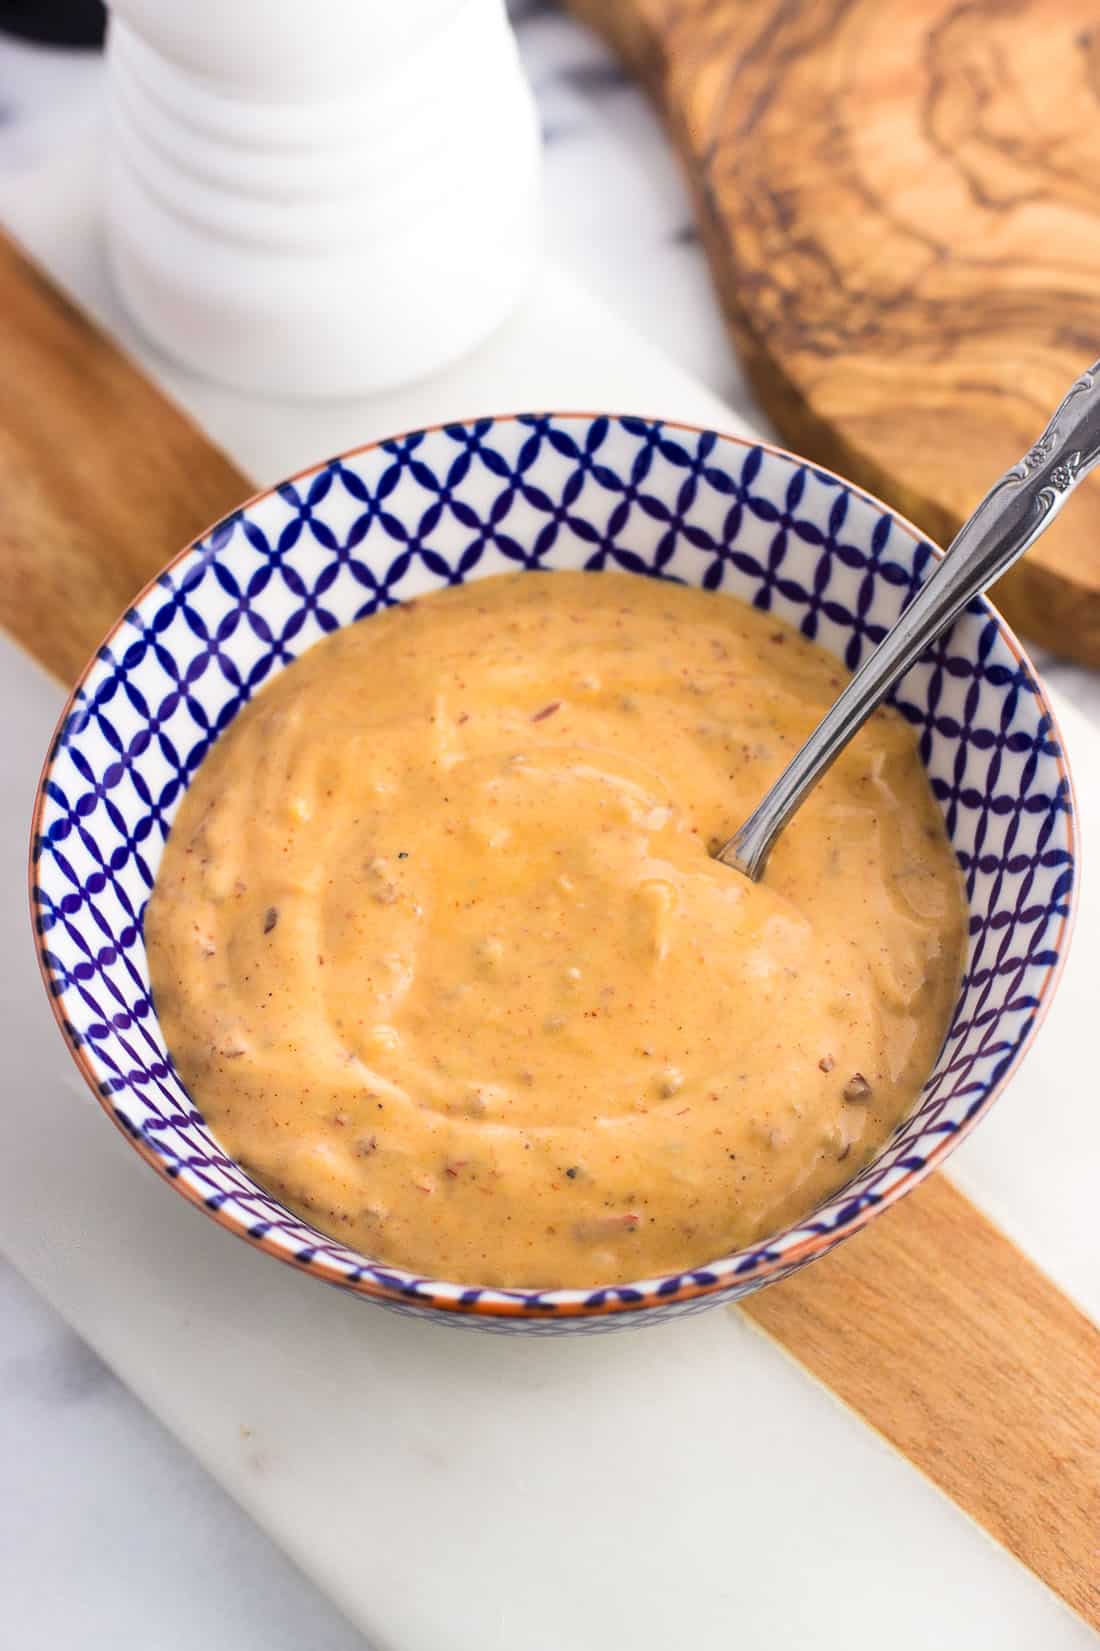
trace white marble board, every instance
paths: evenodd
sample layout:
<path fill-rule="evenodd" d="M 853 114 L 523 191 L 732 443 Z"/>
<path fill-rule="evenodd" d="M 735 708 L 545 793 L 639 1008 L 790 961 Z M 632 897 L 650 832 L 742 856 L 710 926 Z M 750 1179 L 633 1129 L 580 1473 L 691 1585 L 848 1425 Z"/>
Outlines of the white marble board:
<path fill-rule="evenodd" d="M 380 1651 L 575 1651 L 693 1646 L 871 1647 L 887 1629 L 892 1646 L 1086 1647 L 1097 1638 L 865 1427 L 730 1309 L 643 1334 L 530 1344 L 409 1324 L 292 1274 L 202 1221 L 142 1167 L 96 1109 L 69 1067 L 34 975 L 21 876 L 30 795 L 61 692 L 7 642 L 0 642 L 0 690 L 14 714 L 0 752 L 0 925 L 7 1132 L 0 1160 L 0 1248 Z M 217 1647 L 362 1644 L 191 1480 L 181 1457 L 172 1470 L 194 1512 L 180 1539 L 100 1476 L 139 1457 L 110 1410 L 100 1451 L 76 1430 L 66 1453 L 62 1404 L 22 1402 L 8 1460 L 28 1487 L 52 1485 L 60 1533 L 89 1533 L 75 1554 L 9 1497 L 0 1514 L 0 1584 L 23 1607 L 21 1645 L 140 1643 L 142 1614 L 165 1651 L 203 1635 Z M 0 214 L 259 481 L 370 436 L 444 417 L 531 405 L 608 406 L 740 428 L 730 411 L 553 268 L 507 332 L 447 378 L 375 404 L 261 405 L 191 381 L 148 355 L 116 312 L 95 247 L 95 126 L 87 121 L 75 162 L 0 178 Z M 956 1157 L 957 1177 L 1093 1313 L 1100 1316 L 1100 1274 L 1088 1221 L 1100 1156 L 1086 1033 L 1100 957 L 1100 912 L 1088 889 L 1074 954 L 1049 1025 L 1008 1097 Z M 1100 839 L 1100 735 L 1070 712 L 1064 726 L 1077 769 L 1086 850 Z M 92 1354 L 67 1362 L 71 1382 L 98 1383 Z M 125 1623 L 130 1636 L 84 1631 L 91 1623 Z M 116 1521 L 101 1545 L 93 1528 L 106 1509 Z M 240 1593 L 235 1557 L 263 1600 Z M 103 1589 L 128 1592 L 135 1611 L 120 1611 Z M 210 1526 L 228 1532 L 228 1551 L 208 1541 Z"/>

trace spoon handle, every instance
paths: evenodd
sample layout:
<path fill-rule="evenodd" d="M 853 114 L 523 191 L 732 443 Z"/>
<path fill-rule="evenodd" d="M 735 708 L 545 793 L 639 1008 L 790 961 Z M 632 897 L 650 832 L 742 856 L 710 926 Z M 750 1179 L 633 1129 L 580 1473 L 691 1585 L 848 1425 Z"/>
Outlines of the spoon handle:
<path fill-rule="evenodd" d="M 775 840 L 798 807 L 886 695 L 973 598 L 1009 568 L 1046 529 L 1076 485 L 1100 461 L 1100 361 L 1079 377 L 1028 454 L 993 485 L 881 643 L 853 676 L 823 719 L 742 827 L 718 850 L 717 859 L 758 881 Z"/>

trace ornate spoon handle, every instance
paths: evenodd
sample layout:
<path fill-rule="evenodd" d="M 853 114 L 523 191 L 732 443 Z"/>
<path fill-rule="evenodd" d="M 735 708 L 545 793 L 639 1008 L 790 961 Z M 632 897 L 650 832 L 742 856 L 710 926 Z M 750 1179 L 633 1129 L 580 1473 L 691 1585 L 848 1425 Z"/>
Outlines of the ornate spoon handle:
<path fill-rule="evenodd" d="M 1075 486 L 1100 459 L 1100 361 L 1076 380 L 1031 451 L 993 485 L 881 643 L 850 680 L 824 718 L 742 827 L 718 851 L 716 858 L 756 881 L 761 877 L 774 841 L 811 790 L 886 695 L 973 598 L 1008 569 L 1048 527 Z"/>

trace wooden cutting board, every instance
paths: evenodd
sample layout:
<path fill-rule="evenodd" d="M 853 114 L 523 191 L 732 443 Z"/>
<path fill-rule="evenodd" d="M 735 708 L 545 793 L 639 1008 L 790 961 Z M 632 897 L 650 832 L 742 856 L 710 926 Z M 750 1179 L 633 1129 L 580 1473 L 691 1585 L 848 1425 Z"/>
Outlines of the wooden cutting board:
<path fill-rule="evenodd" d="M 1100 1627 L 1100 1586 L 1095 1543 L 1100 1524 L 1100 1435 L 1093 1398 L 1100 1380 L 1100 1331 L 948 1181 L 937 1175 L 899 1206 L 813 1267 L 748 1299 L 742 1310 L 1096 1626 Z M 0 380 L 0 623 L 57 676 L 70 680 L 117 615 L 171 554 L 251 491 L 224 454 L 0 235 L 0 311 L 6 319 L 9 348 Z"/>
<path fill-rule="evenodd" d="M 569 0 L 573 10 L 610 40 L 651 90 L 686 166 L 711 267 L 734 341 L 756 392 L 787 445 L 869 487 L 945 546 L 992 480 L 1026 451 L 1079 371 L 1100 356 L 1100 14 L 1094 0 L 800 0 Z M 1093 666 L 1100 666 L 1100 477 L 1091 478 L 1067 512 L 998 587 L 995 600 L 1023 635 Z"/>

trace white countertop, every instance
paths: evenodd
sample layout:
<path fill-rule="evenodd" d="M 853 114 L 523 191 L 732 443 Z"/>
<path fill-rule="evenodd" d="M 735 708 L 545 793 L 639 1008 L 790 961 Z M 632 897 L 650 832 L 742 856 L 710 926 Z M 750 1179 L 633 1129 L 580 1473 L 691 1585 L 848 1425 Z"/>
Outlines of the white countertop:
<path fill-rule="evenodd" d="M 312 1647 L 349 1651 L 366 1643 L 11 1267 L 0 1261 L 0 1436 L 6 1495 L 0 1505 L 0 1596 L 4 1601 L 5 1644 L 31 1651 L 71 1644 L 87 1651 L 156 1645 L 158 1651 L 204 1643 L 225 1651 Z M 549 251 L 590 289 L 733 406 L 756 418 L 725 340 L 674 161 L 645 104 L 601 48 L 571 22 L 536 2 L 515 6 L 524 55 L 544 118 Z M 23 220 L 64 207 L 34 200 L 35 179 L 93 117 L 100 93 L 97 59 L 53 54 L 0 42 L 0 217 L 18 199 Z M 889 1496 L 894 1465 L 880 1441 L 853 1422 L 849 1462 L 870 1499 Z M 1032 1593 L 1005 1583 L 1015 1619 L 991 1617 L 989 1646 L 1028 1645 L 1043 1616 L 1030 1617 Z M 38 751 L 57 696 L 55 687 L 28 674 L 27 697 L 21 708 L 30 758 Z M 1072 667 L 1045 661 L 1047 676 L 1100 726 L 1100 681 Z M 903 1539 L 920 1547 L 926 1526 L 955 1515 L 924 1489 L 910 1508 Z M 799 1434 L 813 1427 L 817 1394 L 793 1400 L 787 1452 L 808 1448 Z M 686 1332 L 697 1349 L 728 1332 L 729 1315 L 712 1314 Z M 205 418 L 214 435 L 233 427 L 234 401 L 211 396 Z M 60 272 L 93 300 L 100 273 L 74 269 Z M 769 1382 L 811 1385 L 777 1355 Z M 279 457 L 271 430 L 257 444 L 257 474 Z M 1066 1625 L 1058 1644 L 1095 1644 L 1087 1630 Z M 648 1337 L 638 1339 L 638 1382 L 646 1378 Z M 476 1359 L 464 1348 L 460 1361 L 466 1379 L 476 1378 Z M 379 1331 L 383 1353 L 395 1354 L 387 1317 Z M 945 1596 L 965 1589 L 963 1578 L 943 1575 Z M 423 1362 L 438 1350 L 439 1333 L 429 1332 Z M 291 1293 L 300 1282 L 279 1275 L 278 1287 Z M 288 455 L 286 470 L 302 461 L 301 451 Z M 239 434 L 232 451 L 247 464 Z M 672 1597 L 654 1586 L 664 1610 Z M 526 1651 L 518 1631 L 510 1643 Z"/>

